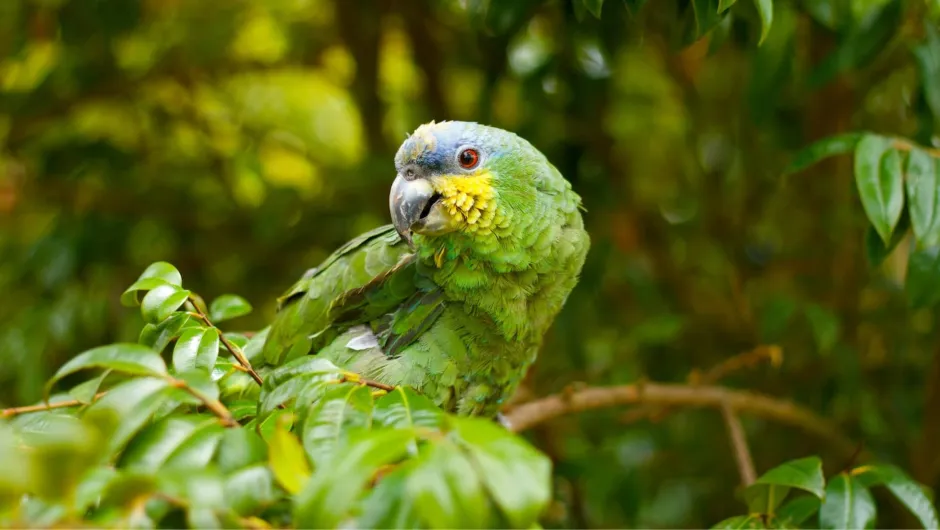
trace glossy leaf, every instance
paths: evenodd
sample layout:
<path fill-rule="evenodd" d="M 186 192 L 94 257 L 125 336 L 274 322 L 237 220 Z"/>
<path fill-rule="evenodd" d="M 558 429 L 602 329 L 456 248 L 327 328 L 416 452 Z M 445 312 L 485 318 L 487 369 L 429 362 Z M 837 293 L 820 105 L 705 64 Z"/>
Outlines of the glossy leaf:
<path fill-rule="evenodd" d="M 867 135 L 859 141 L 855 151 L 855 175 L 857 188 L 866 214 L 881 238 L 887 244 L 890 240 L 894 228 L 900 218 L 904 203 L 903 177 L 900 156 L 892 147 L 890 139 L 874 135 Z"/>
<path fill-rule="evenodd" d="M 180 312 L 176 312 L 167 319 L 157 324 L 146 324 L 141 332 L 138 342 L 158 352 L 162 352 L 167 347 L 171 341 L 178 338 L 184 331 L 191 328 L 202 329 L 201 325 L 195 321 L 187 314 Z"/>
<path fill-rule="evenodd" d="M 551 463 L 546 456 L 535 449 L 522 438 L 511 433 L 489 420 L 478 418 L 458 418 L 452 418 L 453 430 L 477 467 L 490 495 L 511 525 L 516 528 L 525 528 L 534 523 L 549 502 L 551 490 Z"/>
<path fill-rule="evenodd" d="M 267 444 L 255 431 L 245 428 L 225 429 L 215 457 L 215 461 L 221 471 L 226 473 L 256 464 L 267 462 Z"/>
<path fill-rule="evenodd" d="M 473 464 L 459 447 L 450 442 L 436 442 L 424 447 L 412 470 L 407 476 L 406 486 L 408 495 L 413 501 L 417 514 L 430 528 L 481 528 L 490 525 L 490 507 L 483 484 Z"/>
<path fill-rule="evenodd" d="M 243 298 L 239 296 L 231 294 L 227 294 L 219 297 L 212 301 L 209 307 L 209 318 L 215 324 L 249 314 L 252 310 L 252 306 Z"/>
<path fill-rule="evenodd" d="M 719 0 L 718 10 L 719 14 L 724 12 L 736 3 L 736 0 Z"/>
<path fill-rule="evenodd" d="M 831 479 L 826 489 L 826 496 L 819 512 L 819 524 L 821 529 L 858 529 L 869 528 L 874 522 L 876 514 L 876 507 L 873 499 L 867 488 L 854 477 L 846 473 L 840 473 Z"/>
<path fill-rule="evenodd" d="M 883 485 L 918 518 L 924 528 L 936 530 L 940 526 L 937 511 L 932 501 L 927 495 L 922 486 L 912 479 L 903 471 L 895 466 L 885 465 L 873 465 L 858 468 L 852 471 L 853 475 L 857 476 L 860 480 L 870 486 Z"/>
<path fill-rule="evenodd" d="M 732 517 L 722 521 L 713 526 L 712 529 L 729 530 L 758 529 L 763 529 L 767 528 L 760 515 L 744 515 Z"/>
<path fill-rule="evenodd" d="M 209 371 L 214 367 L 218 356 L 220 342 L 218 333 L 214 328 L 197 329 L 187 329 L 179 338 L 174 348 L 172 360 L 174 369 L 178 372 L 183 372 L 198 369 Z"/>
<path fill-rule="evenodd" d="M 158 409 L 166 404 L 170 397 L 168 384 L 166 380 L 151 378 L 136 378 L 117 385 L 86 409 L 84 416 L 108 423 L 113 423 L 114 431 L 108 441 L 108 453 L 114 455 L 139 431 L 144 427 Z"/>
<path fill-rule="evenodd" d="M 155 287 L 146 294 L 141 302 L 141 313 L 145 321 L 152 323 L 158 323 L 164 321 L 171 315 L 186 301 L 191 292 L 169 284 Z"/>
<path fill-rule="evenodd" d="M 381 479 L 364 500 L 363 513 L 356 520 L 360 528 L 418 528 L 423 525 L 412 498 L 406 488 L 406 482 L 414 467 L 414 461 L 405 461 Z"/>
<path fill-rule="evenodd" d="M 825 482 L 822 471 L 822 461 L 817 457 L 808 457 L 787 462 L 766 472 L 744 491 L 744 498 L 751 512 L 773 514 L 789 493 L 790 488 L 797 488 L 811 493 L 821 499 L 824 495 Z"/>
<path fill-rule="evenodd" d="M 773 21 L 773 0 L 754 0 L 761 23 L 761 31 L 758 45 L 763 44 L 767 37 L 771 28 Z"/>
<path fill-rule="evenodd" d="M 407 430 L 383 430 L 379 431 L 361 432 L 361 436 L 347 445 L 344 450 L 322 466 L 317 468 L 316 472 L 294 501 L 294 524 L 299 527 L 314 528 L 335 527 L 345 519 L 368 481 L 381 466 L 395 462 L 405 454 L 411 435 Z"/>
<path fill-rule="evenodd" d="M 100 387 L 103 382 L 111 372 L 111 369 L 106 369 L 98 376 L 81 384 L 77 385 L 68 391 L 71 396 L 80 402 L 86 404 L 91 403 L 98 392 Z"/>
<path fill-rule="evenodd" d="M 370 388 L 363 385 L 345 384 L 334 386 L 326 391 L 306 417 L 302 432 L 303 447 L 312 462 L 317 466 L 323 465 L 337 453 L 338 446 L 355 430 L 366 429 L 371 425 L 373 401 Z"/>
<path fill-rule="evenodd" d="M 303 449 L 299 441 L 292 433 L 287 430 L 286 422 L 279 419 L 268 443 L 269 463 L 274 476 L 279 484 L 290 493 L 295 494 L 301 491 L 311 474 L 310 467 Z"/>
<path fill-rule="evenodd" d="M 239 470 L 226 478 L 224 484 L 224 497 L 227 505 L 242 515 L 257 513 L 259 509 L 275 501 L 280 496 L 275 486 L 271 470 L 266 465 L 253 465 Z"/>
<path fill-rule="evenodd" d="M 82 370 L 94 368 L 100 368 L 131 375 L 150 375 L 159 377 L 166 375 L 167 371 L 163 360 L 155 351 L 137 344 L 119 343 L 87 350 L 73 358 L 60 368 L 47 384 L 47 391 L 57 382 L 67 376 Z"/>
<path fill-rule="evenodd" d="M 125 290 L 121 297 L 122 304 L 126 306 L 135 306 L 139 304 L 137 296 L 139 291 L 148 291 L 162 285 L 170 285 L 178 287 L 182 286 L 182 279 L 178 270 L 171 264 L 164 262 L 156 262 L 147 267 L 135 283 Z"/>
<path fill-rule="evenodd" d="M 428 398 L 409 387 L 399 386 L 376 401 L 373 417 L 377 425 L 396 428 L 407 428 L 424 427 L 432 429 L 439 429 L 444 421 L 444 416 L 439 408 Z"/>
<path fill-rule="evenodd" d="M 861 139 L 867 134 L 864 133 L 848 133 L 825 138 L 818 141 L 801 150 L 795 154 L 786 170 L 787 174 L 801 171 L 825 159 L 830 157 L 853 152 Z"/>
<path fill-rule="evenodd" d="M 866 253 L 869 264 L 873 267 L 877 267 L 881 265 L 894 250 L 900 242 L 904 240 L 910 227 L 910 218 L 906 209 L 902 214 L 901 218 L 892 235 L 891 241 L 887 245 L 883 242 L 873 226 L 868 224 L 865 233 L 865 241 Z"/>
<path fill-rule="evenodd" d="M 121 466 L 129 470 L 143 472 L 155 472 L 161 467 L 174 450 L 196 430 L 200 424 L 206 422 L 205 418 L 176 416 L 164 418 L 146 427 L 129 443 L 121 458 Z"/>
<path fill-rule="evenodd" d="M 188 435 L 168 456 L 163 467 L 167 469 L 176 469 L 181 470 L 205 468 L 213 458 L 223 436 L 225 429 L 215 418 L 210 418 Z"/>
<path fill-rule="evenodd" d="M 799 527 L 819 511 L 821 504 L 820 499 L 814 496 L 801 495 L 791 500 L 780 506 L 776 511 L 776 519 L 781 522 L 784 528 Z"/>
<path fill-rule="evenodd" d="M 908 154 L 905 170 L 908 210 L 912 228 L 918 243 L 922 246 L 935 246 L 940 244 L 940 163 L 924 151 L 914 148 Z"/>

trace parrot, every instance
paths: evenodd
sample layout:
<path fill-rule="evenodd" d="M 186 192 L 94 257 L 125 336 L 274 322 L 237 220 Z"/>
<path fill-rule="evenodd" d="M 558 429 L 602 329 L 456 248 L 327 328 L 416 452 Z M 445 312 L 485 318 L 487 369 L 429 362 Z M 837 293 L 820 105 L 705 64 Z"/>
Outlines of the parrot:
<path fill-rule="evenodd" d="M 389 193 L 390 222 L 350 240 L 294 284 L 278 300 L 278 309 L 260 349 L 266 363 L 275 366 L 300 356 L 314 355 L 328 359 L 337 366 L 389 386 L 411 386 L 445 411 L 467 416 L 498 417 L 499 409 L 512 396 L 535 359 L 547 331 L 577 283 L 591 243 L 582 218 L 583 202 L 557 168 L 528 141 L 509 131 L 472 122 L 432 121 L 417 128 L 401 145 L 394 158 L 396 174 Z"/>

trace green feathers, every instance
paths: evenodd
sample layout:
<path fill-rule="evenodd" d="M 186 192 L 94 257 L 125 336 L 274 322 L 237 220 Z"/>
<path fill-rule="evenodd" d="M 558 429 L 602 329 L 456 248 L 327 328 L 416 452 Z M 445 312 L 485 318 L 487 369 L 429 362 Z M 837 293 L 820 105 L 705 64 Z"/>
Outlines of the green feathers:
<path fill-rule="evenodd" d="M 380 227 L 349 242 L 305 276 L 280 299 L 280 311 L 269 332 L 263 351 L 265 362 L 276 365 L 299 355 L 315 354 L 389 385 L 411 385 L 443 406 L 463 414 L 494 414 L 503 400 L 511 395 L 536 355 L 543 336 L 576 283 L 590 243 L 579 212 L 581 201 L 561 174 L 528 142 L 509 132 L 472 123 L 447 122 L 422 126 L 405 142 L 396 157 L 397 178 L 389 200 L 394 225 Z"/>

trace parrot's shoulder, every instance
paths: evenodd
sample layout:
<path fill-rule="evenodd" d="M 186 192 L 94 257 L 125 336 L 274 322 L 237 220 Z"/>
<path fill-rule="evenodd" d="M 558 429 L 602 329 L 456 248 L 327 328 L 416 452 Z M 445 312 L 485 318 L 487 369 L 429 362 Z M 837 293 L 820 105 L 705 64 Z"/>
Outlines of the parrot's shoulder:
<path fill-rule="evenodd" d="M 337 262 L 348 261 L 358 253 L 362 253 L 365 258 L 369 253 L 376 254 L 371 261 L 379 260 L 388 265 L 393 265 L 398 258 L 408 252 L 407 247 L 392 225 L 388 224 L 376 228 L 362 234 L 350 240 L 335 251 L 316 267 L 307 270 L 300 279 L 277 300 L 279 310 L 295 300 L 308 291 L 312 282 L 324 280 L 329 281 L 343 280 L 333 276 L 342 276 L 346 270 L 345 263 L 336 264 Z M 347 289 L 355 288 L 359 285 L 347 285 Z"/>

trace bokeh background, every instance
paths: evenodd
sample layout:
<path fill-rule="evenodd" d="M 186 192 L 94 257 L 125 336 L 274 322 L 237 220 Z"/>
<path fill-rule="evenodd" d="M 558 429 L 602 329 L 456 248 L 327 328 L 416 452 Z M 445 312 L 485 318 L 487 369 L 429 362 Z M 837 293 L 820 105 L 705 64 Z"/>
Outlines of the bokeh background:
<path fill-rule="evenodd" d="M 45 380 L 65 359 L 91 346 L 138 338 L 139 312 L 119 306 L 119 295 L 151 261 L 169 260 L 204 298 L 235 292 L 252 301 L 256 312 L 229 325 L 232 330 L 257 330 L 273 318 L 275 300 L 297 277 L 349 238 L 386 221 L 394 151 L 409 132 L 431 118 L 479 121 L 516 131 L 548 155 L 584 198 L 593 245 L 580 284 L 572 294 L 522 392 L 538 396 L 578 383 L 601 385 L 649 380 L 679 382 L 754 348 L 780 347 L 782 362 L 760 362 L 727 375 L 721 383 L 790 399 L 829 419 L 873 455 L 906 468 L 920 482 L 940 487 L 940 352 L 936 311 L 910 309 L 904 296 L 904 253 L 873 269 L 866 260 L 866 221 L 853 184 L 851 157 L 835 157 L 792 176 L 783 173 L 796 150 L 831 134 L 865 129 L 937 146 L 940 121 L 940 43 L 936 0 L 781 0 L 773 5 L 773 27 L 760 47 L 761 23 L 752 2 L 740 0 L 722 17 L 710 0 L 607 0 L 598 19 L 588 10 L 603 2 L 577 0 L 225 0 L 2 0 L 0 15 L 0 404 L 37 401 Z M 608 410 L 559 419 L 529 434 L 555 461 L 557 501 L 544 521 L 547 527 L 679 527 L 707 525 L 743 511 L 735 492 L 740 482 L 721 415 L 714 410 Z M 756 418 L 743 417 L 758 473 L 791 458 L 821 453 L 830 472 L 841 470 L 851 457 L 812 435 Z M 895 502 L 878 494 L 880 526 L 914 525 Z"/>

